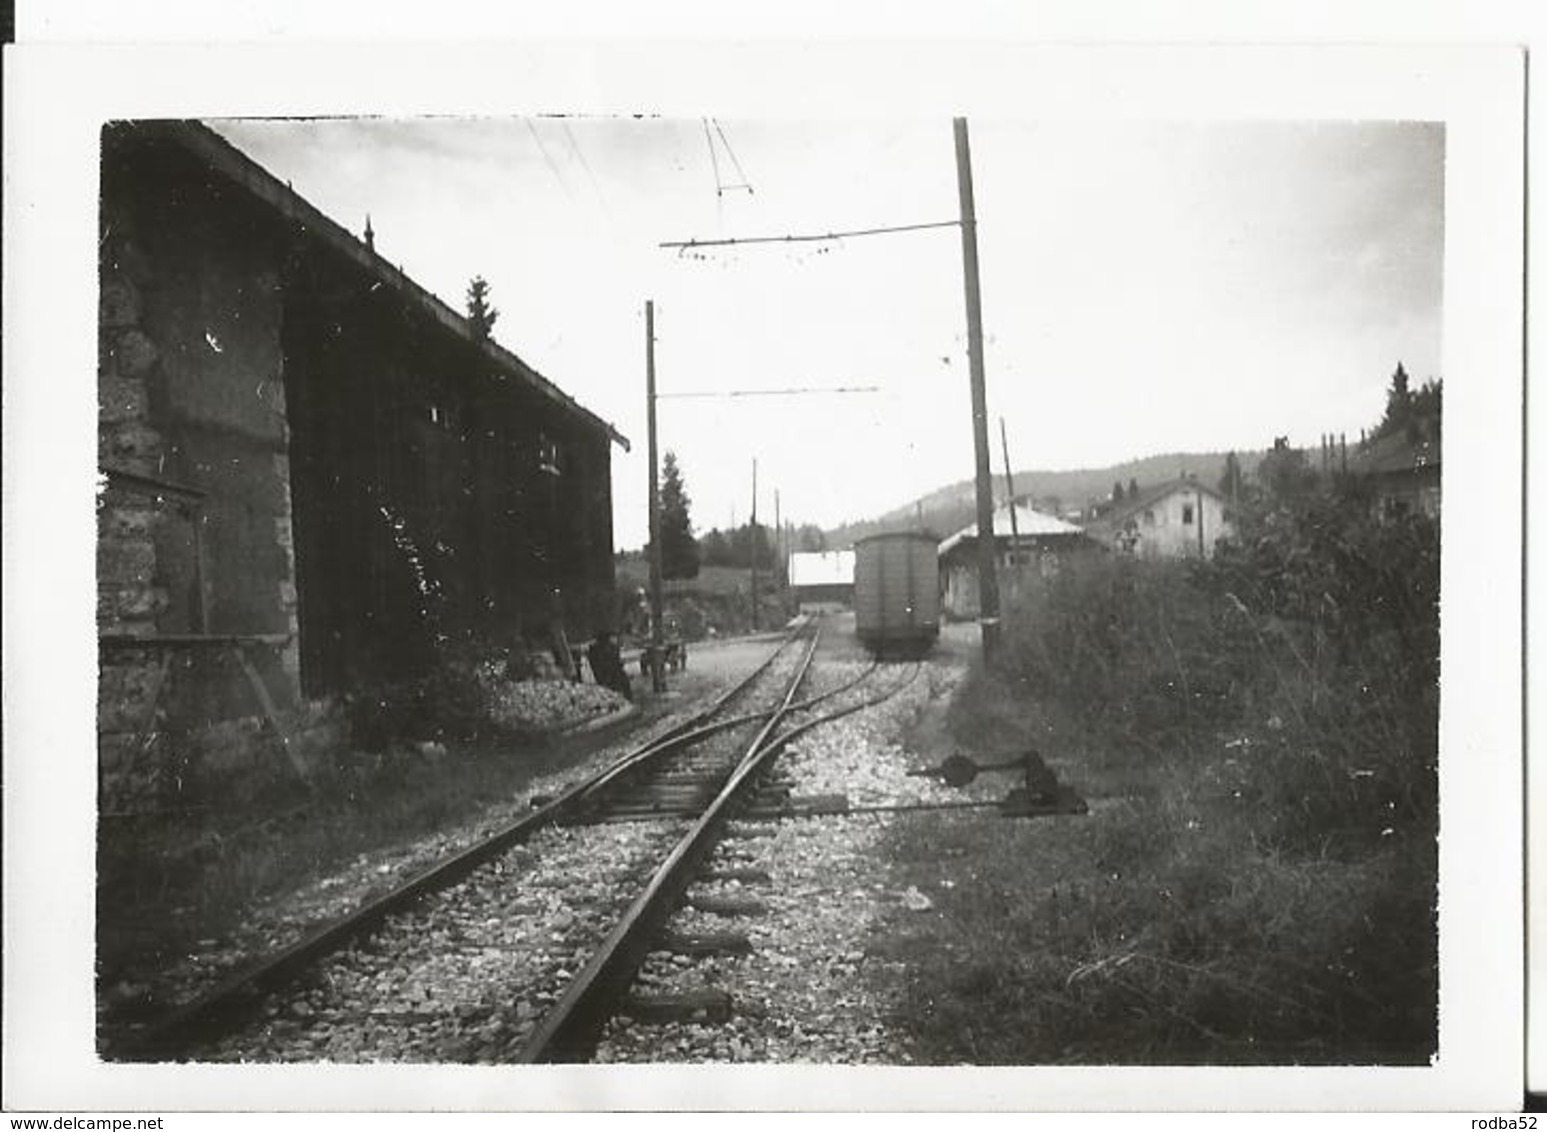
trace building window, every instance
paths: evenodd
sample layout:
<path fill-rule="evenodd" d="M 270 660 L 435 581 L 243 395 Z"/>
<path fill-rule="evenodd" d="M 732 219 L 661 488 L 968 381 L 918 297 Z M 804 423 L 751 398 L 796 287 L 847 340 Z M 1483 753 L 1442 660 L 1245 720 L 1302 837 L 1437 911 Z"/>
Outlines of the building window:
<path fill-rule="evenodd" d="M 1182 521 L 1183 525 L 1191 525 L 1194 520 L 1194 505 L 1190 502 L 1184 502 L 1182 506 Z"/>
<path fill-rule="evenodd" d="M 557 443 L 545 434 L 540 433 L 538 440 L 538 463 L 539 471 L 545 474 L 556 476 L 560 475 L 560 462 L 559 447 Z"/>
<path fill-rule="evenodd" d="M 1155 513 L 1153 508 L 1147 508 L 1144 512 L 1143 516 L 1145 525 L 1153 527 L 1156 521 Z"/>

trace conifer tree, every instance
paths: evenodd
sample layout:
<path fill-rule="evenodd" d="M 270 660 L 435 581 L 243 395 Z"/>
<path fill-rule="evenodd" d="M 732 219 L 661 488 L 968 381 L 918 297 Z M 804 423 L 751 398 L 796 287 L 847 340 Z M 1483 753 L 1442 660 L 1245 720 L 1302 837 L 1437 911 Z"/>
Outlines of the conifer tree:
<path fill-rule="evenodd" d="M 699 572 L 699 546 L 693 535 L 690 513 L 690 501 L 685 490 L 675 454 L 668 450 L 663 456 L 660 492 L 660 525 L 662 545 L 662 575 L 669 579 L 695 578 Z"/>
<path fill-rule="evenodd" d="M 470 329 L 474 337 L 480 341 L 489 339 L 494 324 L 500 312 L 489 303 L 489 285 L 481 275 L 473 278 L 468 287 L 466 299 L 467 316 Z"/>

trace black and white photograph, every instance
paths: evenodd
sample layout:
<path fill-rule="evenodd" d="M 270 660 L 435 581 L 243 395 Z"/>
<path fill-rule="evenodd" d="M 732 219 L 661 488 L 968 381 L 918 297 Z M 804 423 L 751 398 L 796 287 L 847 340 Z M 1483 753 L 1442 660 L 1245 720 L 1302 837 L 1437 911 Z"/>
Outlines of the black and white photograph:
<path fill-rule="evenodd" d="M 98 96 L 74 115 L 91 228 L 71 228 L 93 315 L 54 380 L 82 387 L 72 437 L 76 653 L 62 761 L 79 873 L 68 873 L 74 1002 L 68 1046 L 101 1086 L 197 1098 L 231 1073 L 303 1073 L 316 1103 L 255 1086 L 241 1107 L 592 1107 L 562 1087 L 498 1093 L 572 1072 L 621 1090 L 598 1107 L 1102 1108 L 1137 1086 L 1144 1106 L 1350 1107 L 1364 1084 L 1388 1107 L 1463 1096 L 1490 1044 L 1520 1054 L 1519 865 L 1480 874 L 1474 853 L 1519 830 L 1518 668 L 1520 597 L 1520 346 L 1496 330 L 1520 322 L 1518 112 L 1518 54 L 1207 52 L 1046 60 L 1086 102 L 1062 102 L 995 52 L 959 101 L 940 90 L 830 104 L 797 89 L 718 99 L 687 82 L 664 97 L 589 87 L 599 64 L 522 99 L 454 111 L 435 98 L 203 99 L 186 109 Z M 743 52 L 750 69 L 801 80 L 801 51 Z M 856 60 L 884 92 L 904 90 L 911 59 Z M 7 742 L 9 808 L 34 756 Z M 641 1102 L 641 1071 L 696 1084 Z M 1500 908 L 1508 939 L 1485 940 L 1484 907 Z M 832 88 L 834 54 L 817 53 L 811 81 Z M 496 1091 L 459 1095 L 452 1070 Z M 1135 84 L 1104 96 L 1096 72 Z"/>

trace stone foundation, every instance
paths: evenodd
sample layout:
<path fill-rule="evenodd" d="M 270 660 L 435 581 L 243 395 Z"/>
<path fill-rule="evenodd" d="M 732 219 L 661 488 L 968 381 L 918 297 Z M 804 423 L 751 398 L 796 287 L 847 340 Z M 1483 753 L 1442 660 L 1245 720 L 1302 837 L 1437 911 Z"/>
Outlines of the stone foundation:
<path fill-rule="evenodd" d="M 174 809 L 200 799 L 229 800 L 299 776 L 278 731 L 299 735 L 292 745 L 321 743 L 331 732 L 312 718 L 317 710 L 298 702 L 297 604 L 284 395 L 274 281 L 264 282 L 268 251 L 210 236 L 203 204 L 113 179 L 105 171 L 99 270 L 97 567 L 99 802 L 106 813 Z M 232 638 L 243 639 L 248 667 L 237 661 Z M 254 690 L 248 668 L 259 674 L 264 695 Z"/>

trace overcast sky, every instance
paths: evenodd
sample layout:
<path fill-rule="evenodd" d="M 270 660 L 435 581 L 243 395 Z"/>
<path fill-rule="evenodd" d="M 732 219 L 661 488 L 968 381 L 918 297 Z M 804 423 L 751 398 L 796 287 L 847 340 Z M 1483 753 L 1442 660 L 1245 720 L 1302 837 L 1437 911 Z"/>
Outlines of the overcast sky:
<path fill-rule="evenodd" d="M 662 400 L 661 445 L 678 453 L 698 530 L 747 518 L 753 457 L 759 461 L 760 517 L 771 520 L 776 487 L 785 518 L 828 525 L 874 515 L 973 473 L 960 240 L 955 228 L 806 244 L 672 251 L 660 241 L 810 233 L 955 220 L 958 206 L 951 121 L 745 121 L 489 118 L 212 122 L 231 141 L 357 235 L 370 213 L 378 251 L 459 310 L 470 276 L 484 275 L 500 314 L 494 337 L 634 440 L 633 454 L 613 451 L 616 545 L 637 547 L 645 537 L 644 299 L 655 299 L 660 393 L 879 385 L 875 394 Z M 1379 418 L 1390 373 L 1400 358 L 1417 381 L 1440 376 L 1444 144 L 1442 127 L 1417 123 L 1170 123 L 972 121 L 991 427 L 1004 415 L 1017 469 L 1097 466 L 1177 449 L 1266 448 L 1277 434 L 1311 447 L 1322 432 L 1356 432 Z"/>

